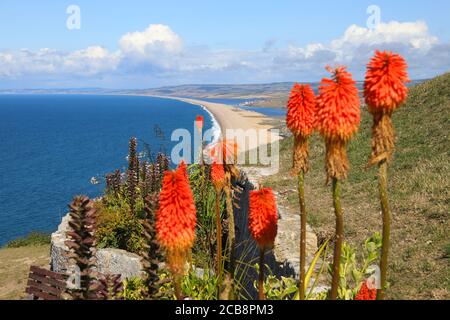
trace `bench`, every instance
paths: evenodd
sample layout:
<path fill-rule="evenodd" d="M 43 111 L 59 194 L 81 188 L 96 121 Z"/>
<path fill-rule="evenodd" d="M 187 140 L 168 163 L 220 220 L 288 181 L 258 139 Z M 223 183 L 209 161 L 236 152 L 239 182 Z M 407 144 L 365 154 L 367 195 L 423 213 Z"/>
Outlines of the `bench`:
<path fill-rule="evenodd" d="M 66 289 L 66 278 L 63 274 L 57 273 L 35 266 L 31 266 L 28 280 L 27 285 L 26 292 L 31 300 L 62 300 L 62 295 Z"/>

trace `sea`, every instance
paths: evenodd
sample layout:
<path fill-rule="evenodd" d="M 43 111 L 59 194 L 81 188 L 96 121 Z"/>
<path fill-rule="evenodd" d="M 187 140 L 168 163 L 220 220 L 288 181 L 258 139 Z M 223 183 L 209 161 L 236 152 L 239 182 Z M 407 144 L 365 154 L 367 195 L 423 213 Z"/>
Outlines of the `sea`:
<path fill-rule="evenodd" d="M 186 129 L 193 133 L 196 128 L 194 122 L 197 115 L 202 115 L 205 119 L 205 129 L 213 129 L 216 135 L 220 130 L 217 123 L 210 113 L 202 107 L 175 100 L 140 96 L 86 95 L 64 94 L 49 95 L 45 94 L 2 94 L 0 98 L 0 248 L 9 241 L 36 231 L 50 233 L 57 229 L 62 217 L 68 212 L 67 206 L 75 195 L 86 195 L 92 198 L 100 196 L 104 188 L 104 175 L 117 169 L 125 170 L 127 165 L 128 142 L 131 137 L 136 137 L 139 145 L 138 151 L 142 157 L 153 157 L 159 152 L 169 153 L 179 141 L 171 141 L 172 131 L 181 128 Z"/>

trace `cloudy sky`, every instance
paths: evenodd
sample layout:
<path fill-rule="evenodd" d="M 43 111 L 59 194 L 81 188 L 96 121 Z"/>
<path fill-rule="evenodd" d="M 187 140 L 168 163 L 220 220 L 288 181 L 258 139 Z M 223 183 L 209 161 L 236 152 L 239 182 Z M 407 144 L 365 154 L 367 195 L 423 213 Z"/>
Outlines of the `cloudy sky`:
<path fill-rule="evenodd" d="M 122 1 L 117 5 L 115 1 L 89 0 L 58 1 L 54 0 L 0 0 L 0 88 L 71 88 L 75 87 L 132 88 L 143 88 L 182 84 L 264 83 L 286 81 L 319 81 L 326 74 L 325 65 L 346 64 L 357 80 L 363 78 L 366 64 L 375 49 L 390 50 L 403 54 L 409 63 L 411 79 L 428 78 L 450 70 L 450 2 L 446 0 L 391 1 L 386 0 L 358 1 L 242 0 L 215 1 L 211 0 Z"/>

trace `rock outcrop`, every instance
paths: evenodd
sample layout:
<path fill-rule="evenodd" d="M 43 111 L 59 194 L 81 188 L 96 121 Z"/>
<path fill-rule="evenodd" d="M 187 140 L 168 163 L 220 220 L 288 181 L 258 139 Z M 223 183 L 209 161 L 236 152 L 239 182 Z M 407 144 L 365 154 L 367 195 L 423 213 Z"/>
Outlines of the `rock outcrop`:
<path fill-rule="evenodd" d="M 123 279 L 135 277 L 142 275 L 142 266 L 141 259 L 138 255 L 130 253 L 126 251 L 117 249 L 98 249 L 96 254 L 98 271 L 106 275 L 121 274 Z M 63 219 L 56 232 L 51 235 L 51 270 L 56 272 L 63 273 L 72 269 L 68 257 L 67 259 L 68 247 L 64 244 L 67 239 L 66 233 L 70 228 L 68 224 L 70 218 L 67 214 Z"/>

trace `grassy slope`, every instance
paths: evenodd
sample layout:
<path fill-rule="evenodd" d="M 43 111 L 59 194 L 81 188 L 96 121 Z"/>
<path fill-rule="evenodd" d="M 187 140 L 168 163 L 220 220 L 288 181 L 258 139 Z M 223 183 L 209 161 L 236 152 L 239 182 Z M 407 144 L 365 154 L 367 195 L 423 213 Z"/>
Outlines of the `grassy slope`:
<path fill-rule="evenodd" d="M 28 273 L 31 265 L 35 265 L 43 267 L 47 267 L 50 259 L 49 256 L 50 249 L 49 245 L 44 245 L 40 246 L 29 246 L 18 248 L 8 248 L 0 249 L 0 300 L 11 299 L 20 299 L 24 295 Z"/>
<path fill-rule="evenodd" d="M 448 254 L 450 243 L 449 235 L 450 189 L 450 156 L 450 73 L 420 85 L 412 89 L 407 104 L 394 114 L 394 122 L 397 132 L 397 147 L 394 161 L 390 166 L 390 192 L 393 220 L 389 299 L 436 299 L 449 298 L 449 287 L 450 272 Z M 368 112 L 364 110 L 360 131 L 349 146 L 349 156 L 352 167 L 349 178 L 343 185 L 343 205 L 346 217 L 345 228 L 347 241 L 358 245 L 373 232 L 381 230 L 381 216 L 378 199 L 376 168 L 365 170 L 370 148 L 372 118 Z M 310 149 L 311 169 L 306 178 L 306 196 L 310 214 L 309 221 L 319 233 L 332 233 L 334 229 L 334 216 L 329 187 L 325 186 L 324 159 L 324 147 L 320 138 L 316 135 L 312 138 Z M 297 211 L 296 180 L 288 175 L 291 165 L 292 137 L 282 142 L 280 155 L 281 159 L 281 170 L 279 174 L 268 179 L 266 185 L 271 186 L 283 195 L 281 201 Z"/>

